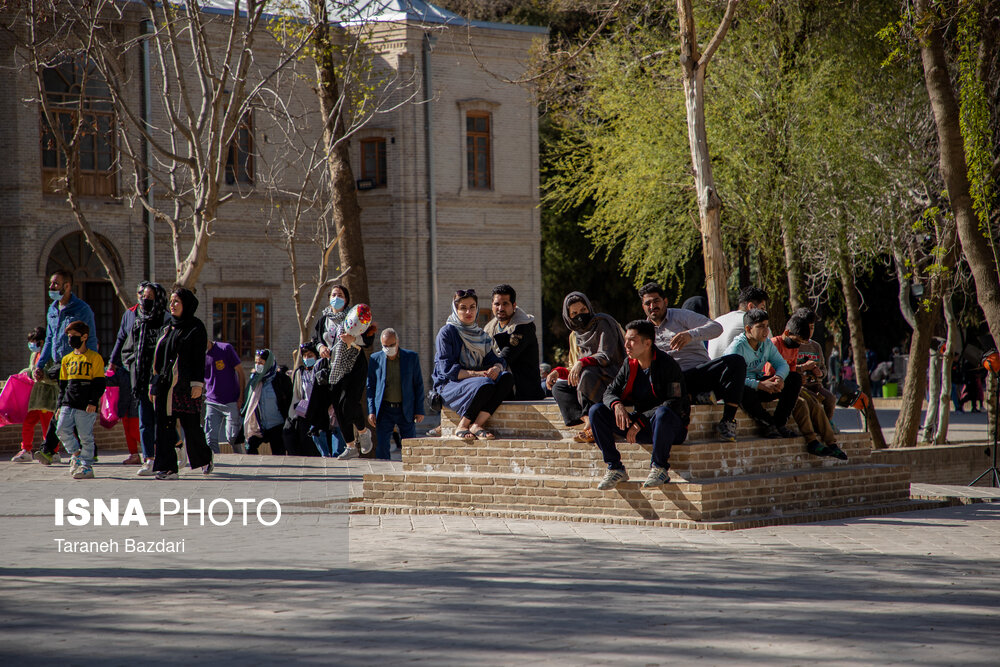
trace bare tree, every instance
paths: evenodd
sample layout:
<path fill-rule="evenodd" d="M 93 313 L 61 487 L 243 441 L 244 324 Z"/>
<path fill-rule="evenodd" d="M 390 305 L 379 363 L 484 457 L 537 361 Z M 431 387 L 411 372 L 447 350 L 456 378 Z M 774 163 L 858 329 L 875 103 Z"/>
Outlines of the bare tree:
<path fill-rule="evenodd" d="M 166 225 L 170 231 L 176 283 L 193 287 L 207 258 L 209 241 L 221 206 L 238 194 L 223 187 L 240 171 L 239 154 L 234 157 L 233 144 L 250 121 L 253 101 L 275 74 L 296 57 L 306 43 L 305 38 L 277 62 L 257 55 L 258 40 L 269 37 L 263 29 L 269 0 L 235 0 L 230 11 L 203 13 L 199 3 L 180 4 L 151 0 L 125 4 L 111 0 L 21 0 L 18 20 L 25 21 L 29 38 L 23 46 L 40 82 L 45 70 L 72 58 L 106 86 L 114 117 L 115 149 L 125 191 L 119 196 L 143 207 L 154 223 Z M 127 62 L 136 62 L 141 50 L 146 59 L 147 84 L 156 92 L 149 98 L 150 108 L 143 108 L 136 90 L 139 79 Z M 65 180 L 65 192 L 72 207 L 79 193 L 71 176 Z M 129 33 L 127 26 L 141 23 L 146 31 Z M 69 160 L 74 146 L 62 140 Z M 99 258 L 103 250 L 87 236 Z M 77 214 L 78 221 L 87 234 L 86 220 Z M 38 93 L 44 106 L 44 90 Z"/>

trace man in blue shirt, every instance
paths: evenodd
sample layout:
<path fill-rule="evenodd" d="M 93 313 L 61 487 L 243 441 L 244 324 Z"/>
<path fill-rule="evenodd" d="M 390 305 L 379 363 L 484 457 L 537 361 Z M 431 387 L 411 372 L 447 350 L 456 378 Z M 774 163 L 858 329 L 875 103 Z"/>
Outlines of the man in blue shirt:
<path fill-rule="evenodd" d="M 741 401 L 741 405 L 745 412 L 760 424 L 762 436 L 768 438 L 794 437 L 799 435 L 785 426 L 798 397 L 802 382 L 800 375 L 790 371 L 790 367 L 769 338 L 768 313 L 761 309 L 751 309 L 744 314 L 744 332 L 735 338 L 724 353 L 741 355 L 746 362 L 746 373 L 745 386 Z M 768 413 L 763 404 L 778 399 L 772 415 Z M 775 374 L 765 375 L 764 368 L 770 362 Z"/>
<path fill-rule="evenodd" d="M 390 456 L 391 436 L 394 426 L 398 426 L 401 438 L 415 438 L 415 425 L 424 419 L 424 388 L 417 352 L 399 348 L 397 333 L 390 327 L 381 332 L 382 349 L 371 356 L 368 372 L 367 388 L 368 422 L 376 431 L 376 458 L 388 460 Z"/>
<path fill-rule="evenodd" d="M 81 320 L 89 328 L 90 334 L 86 341 L 87 348 L 96 352 L 99 348 L 96 325 L 93 311 L 83 300 L 72 294 L 73 276 L 69 271 L 58 270 L 50 277 L 48 295 L 52 302 L 48 309 L 46 317 L 46 339 L 33 372 L 36 381 L 41 379 L 46 365 L 52 361 L 60 362 L 64 356 L 73 351 L 65 332 L 68 323 Z M 51 421 L 42 449 L 35 452 L 35 460 L 45 465 L 51 464 L 57 454 L 59 439 L 56 433 L 56 420 Z"/>

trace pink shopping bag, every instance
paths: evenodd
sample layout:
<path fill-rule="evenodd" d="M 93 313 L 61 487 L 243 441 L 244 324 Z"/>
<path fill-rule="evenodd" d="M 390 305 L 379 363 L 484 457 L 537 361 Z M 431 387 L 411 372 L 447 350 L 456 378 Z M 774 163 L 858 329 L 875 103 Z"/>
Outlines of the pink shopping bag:
<path fill-rule="evenodd" d="M 28 374 L 22 373 L 9 377 L 0 394 L 0 426 L 23 423 L 27 415 L 30 396 L 34 382 Z"/>
<path fill-rule="evenodd" d="M 102 427 L 109 429 L 115 426 L 119 420 L 118 410 L 119 390 L 119 386 L 107 386 L 105 391 L 100 400 L 99 405 L 99 421 Z M 106 375 L 107 378 L 113 377 L 114 374 L 109 371 Z"/>

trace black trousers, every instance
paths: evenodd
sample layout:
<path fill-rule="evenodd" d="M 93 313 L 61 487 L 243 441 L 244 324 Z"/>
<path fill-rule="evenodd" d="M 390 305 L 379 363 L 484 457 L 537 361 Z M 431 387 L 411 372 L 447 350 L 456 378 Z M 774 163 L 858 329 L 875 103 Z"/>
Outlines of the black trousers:
<path fill-rule="evenodd" d="M 514 385 L 514 379 L 512 373 L 505 372 L 500 374 L 495 382 L 482 385 L 473 398 L 463 416 L 474 421 L 481 412 L 486 412 L 492 415 L 511 392 Z"/>
<path fill-rule="evenodd" d="M 195 469 L 206 465 L 212 461 L 213 454 L 207 443 L 200 413 L 175 413 L 170 416 L 166 415 L 165 399 L 156 396 L 156 442 L 154 464 L 154 471 L 178 472 L 178 463 L 176 449 L 178 434 L 175 426 L 179 423 L 184 433 L 184 444 L 186 448 L 191 469 Z"/>
<path fill-rule="evenodd" d="M 331 400 L 338 423 L 346 442 L 353 442 L 357 439 L 355 431 L 360 432 L 366 428 L 367 422 L 366 407 L 361 405 L 366 387 L 368 363 L 367 358 L 362 351 L 351 370 L 335 385 L 330 386 Z"/>
<path fill-rule="evenodd" d="M 683 372 L 687 389 L 691 396 L 711 391 L 715 393 L 716 397 L 728 404 L 739 405 L 744 392 L 746 373 L 746 361 L 741 355 L 732 354 L 723 356 Z"/>
<path fill-rule="evenodd" d="M 282 432 L 285 449 L 288 455 L 301 456 L 319 456 L 319 452 L 312 437 L 307 434 L 310 427 L 307 421 L 303 417 L 286 422 Z"/>
<path fill-rule="evenodd" d="M 247 446 L 248 454 L 258 454 L 259 446 L 264 442 L 269 442 L 272 454 L 277 455 L 286 455 L 283 431 L 284 425 L 283 423 L 263 431 L 261 435 L 257 436 L 251 436 L 247 441 Z"/>
<path fill-rule="evenodd" d="M 785 380 L 784 387 L 780 393 L 773 394 L 757 389 L 744 388 L 741 405 L 745 412 L 754 419 L 764 424 L 772 424 L 777 427 L 783 427 L 786 423 L 792 412 L 802 384 L 801 375 L 792 371 Z M 777 404 L 772 415 L 769 414 L 762 404 L 771 402 L 777 399 Z"/>
<path fill-rule="evenodd" d="M 552 396 L 559 407 L 565 426 L 571 426 L 580 424 L 583 416 L 588 414 L 593 404 L 585 400 L 581 406 L 577 388 L 564 381 L 557 381 L 551 389 Z"/>

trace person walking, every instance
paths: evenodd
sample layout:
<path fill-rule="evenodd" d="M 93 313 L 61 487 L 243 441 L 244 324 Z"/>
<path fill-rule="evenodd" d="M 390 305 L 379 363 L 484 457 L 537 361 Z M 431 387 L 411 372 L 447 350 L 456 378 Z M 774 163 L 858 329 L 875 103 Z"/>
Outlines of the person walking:
<path fill-rule="evenodd" d="M 424 420 L 424 386 L 417 352 L 400 348 L 397 333 L 393 328 L 387 328 L 381 332 L 382 349 L 372 355 L 369 366 L 367 384 L 368 422 L 376 431 L 376 459 L 390 460 L 391 440 L 394 427 L 398 427 L 401 438 L 415 438 L 415 425 Z"/>
<path fill-rule="evenodd" d="M 183 287 L 174 287 L 168 303 L 170 315 L 155 348 L 152 370 L 154 374 L 150 384 L 150 399 L 155 405 L 157 437 L 153 469 L 157 480 L 178 480 L 177 439 L 176 425 L 179 423 L 184 432 L 183 437 L 191 469 L 202 468 L 206 475 L 214 469 L 213 454 L 206 441 L 200 417 L 204 387 L 205 355 L 207 347 L 207 333 L 203 322 L 195 316 L 199 303 L 193 292 Z"/>
<path fill-rule="evenodd" d="M 156 474 L 153 468 L 157 435 L 155 406 L 149 398 L 153 369 L 154 355 L 157 341 L 167 315 L 167 292 L 159 283 L 147 283 L 143 289 L 141 305 L 137 310 L 135 319 L 121 350 L 122 363 L 128 371 L 131 390 L 137 406 L 141 451 L 141 466 L 137 471 L 137 476 L 151 476 Z"/>
<path fill-rule="evenodd" d="M 86 341 L 86 348 L 97 353 L 99 345 L 93 311 L 84 301 L 72 293 L 73 276 L 69 271 L 59 270 L 51 275 L 48 287 L 48 296 L 52 301 L 47 312 L 45 342 L 34 366 L 33 377 L 37 383 L 42 380 L 45 366 L 51 362 L 61 363 L 62 358 L 73 351 L 65 334 L 66 327 L 72 322 L 78 321 L 86 325 L 90 333 Z M 34 457 L 40 464 L 47 465 L 59 462 L 58 448 L 59 442 L 56 420 L 52 420 L 49 425 L 42 448 L 34 452 Z"/>
<path fill-rule="evenodd" d="M 53 416 L 58 408 L 59 387 L 56 381 L 52 380 L 47 372 L 33 384 L 29 397 L 27 414 L 21 430 L 21 449 L 10 461 L 18 463 L 29 463 L 33 461 L 32 453 L 33 449 L 34 429 L 36 424 L 41 426 L 42 435 L 44 439 Z M 23 373 L 31 374 L 45 341 L 45 328 L 37 327 L 28 334 L 29 364 Z M 58 370 L 59 366 L 50 361 L 47 371 Z"/>

